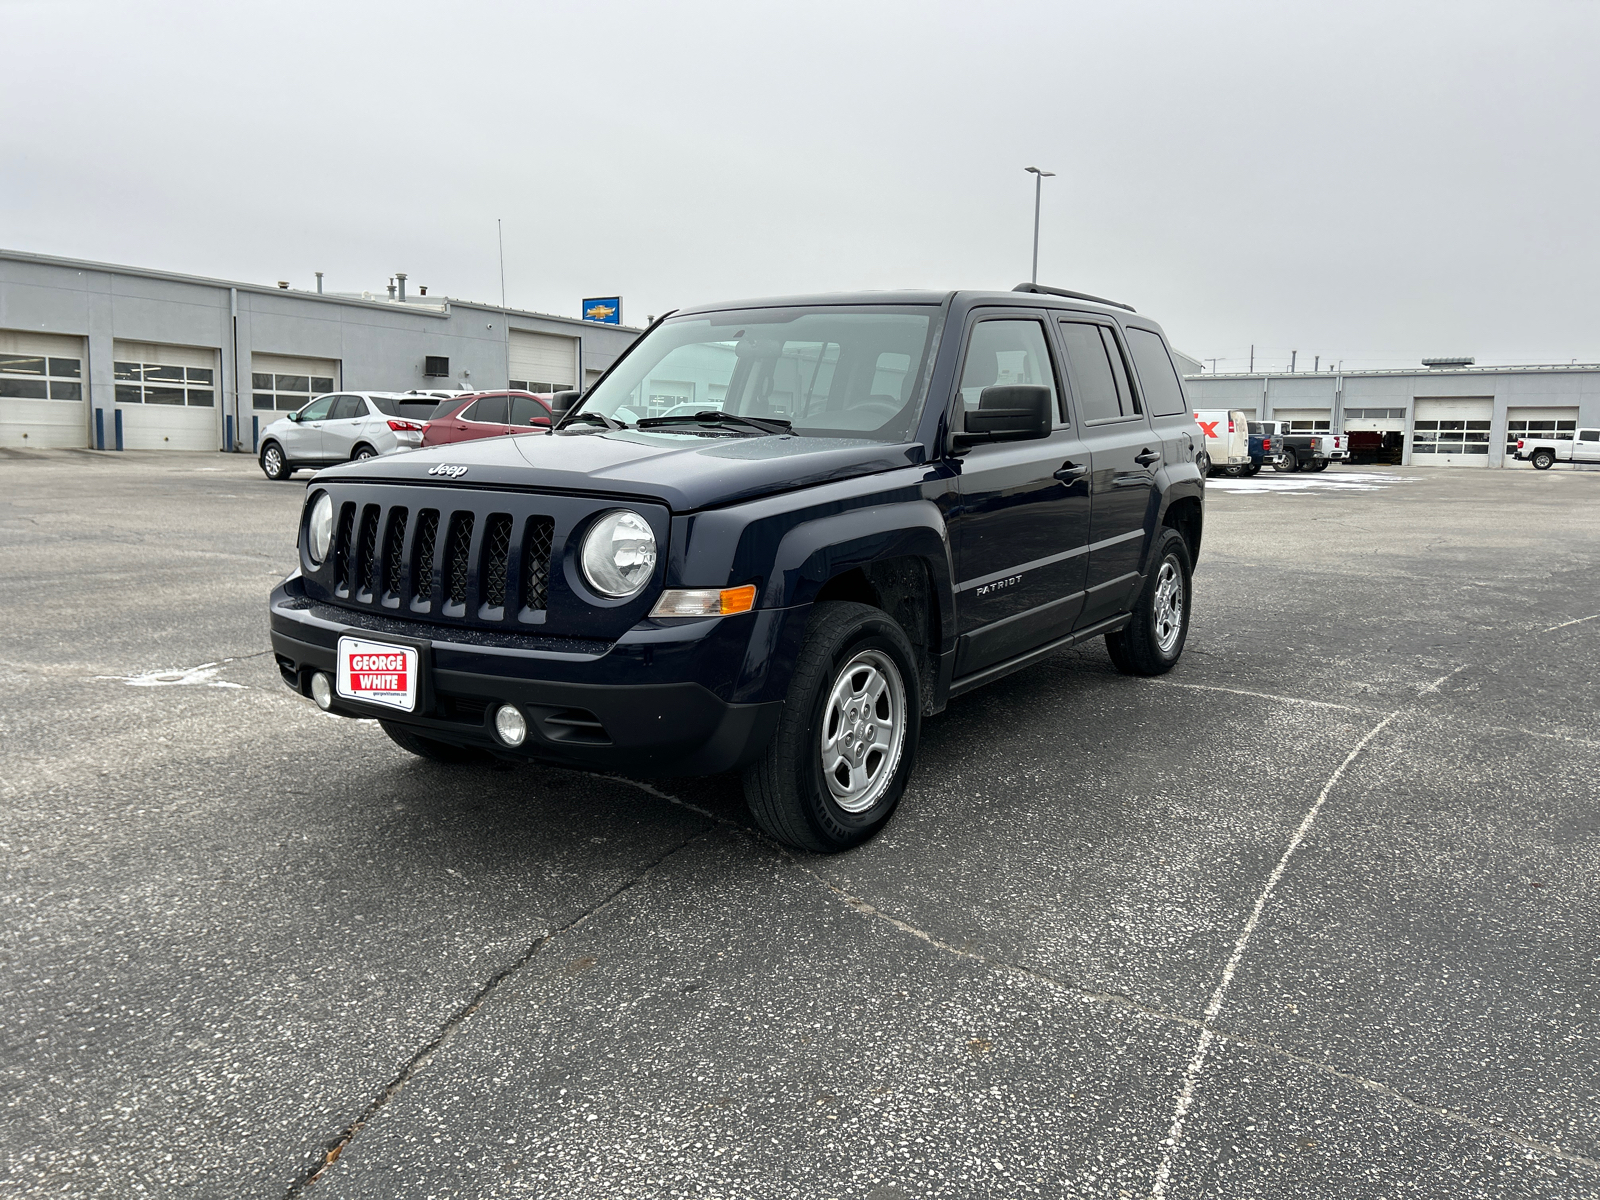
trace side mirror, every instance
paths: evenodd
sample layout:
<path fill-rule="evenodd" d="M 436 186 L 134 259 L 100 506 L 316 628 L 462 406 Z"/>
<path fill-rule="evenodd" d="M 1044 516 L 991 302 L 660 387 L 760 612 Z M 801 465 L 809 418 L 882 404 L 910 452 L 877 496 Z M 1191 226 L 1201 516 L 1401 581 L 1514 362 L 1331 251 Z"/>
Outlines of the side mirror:
<path fill-rule="evenodd" d="M 289 412 L 287 416 L 290 421 L 294 423 L 298 423 L 302 420 L 300 412 Z"/>
<path fill-rule="evenodd" d="M 550 400 L 552 411 L 558 416 L 564 414 L 576 404 L 583 394 L 580 390 L 567 390 L 554 393 Z"/>
<path fill-rule="evenodd" d="M 1043 385 L 1001 385 L 986 388 L 980 393 L 979 409 L 965 413 L 965 429 L 950 436 L 953 448 L 960 450 L 981 443 L 1039 439 L 1050 436 L 1054 420 L 1054 404 L 1051 389 Z"/>

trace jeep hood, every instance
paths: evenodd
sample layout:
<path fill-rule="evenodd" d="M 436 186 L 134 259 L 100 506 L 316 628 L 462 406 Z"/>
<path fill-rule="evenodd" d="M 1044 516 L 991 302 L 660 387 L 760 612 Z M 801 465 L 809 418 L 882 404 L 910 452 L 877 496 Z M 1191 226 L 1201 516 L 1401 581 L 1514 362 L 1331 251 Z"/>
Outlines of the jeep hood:
<path fill-rule="evenodd" d="M 708 436 L 629 430 L 502 436 L 390 455 L 332 468 L 328 477 L 467 486 L 498 486 L 547 491 L 635 496 L 659 501 L 675 512 L 695 511 L 818 484 L 901 468 L 923 461 L 926 452 L 920 444 L 887 444 L 864 440 L 795 436 Z"/>

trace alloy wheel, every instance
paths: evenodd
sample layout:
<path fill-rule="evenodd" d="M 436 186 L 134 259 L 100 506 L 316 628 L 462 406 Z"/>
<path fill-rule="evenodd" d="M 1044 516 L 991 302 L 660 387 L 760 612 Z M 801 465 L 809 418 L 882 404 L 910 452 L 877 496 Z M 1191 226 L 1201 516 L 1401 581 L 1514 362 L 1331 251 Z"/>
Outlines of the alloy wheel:
<path fill-rule="evenodd" d="M 888 654 L 871 648 L 857 653 L 837 675 L 822 715 L 819 747 L 822 772 L 833 801 L 847 813 L 867 812 L 881 798 L 895 774 L 903 750 L 907 720 L 905 690 L 898 667 Z"/>

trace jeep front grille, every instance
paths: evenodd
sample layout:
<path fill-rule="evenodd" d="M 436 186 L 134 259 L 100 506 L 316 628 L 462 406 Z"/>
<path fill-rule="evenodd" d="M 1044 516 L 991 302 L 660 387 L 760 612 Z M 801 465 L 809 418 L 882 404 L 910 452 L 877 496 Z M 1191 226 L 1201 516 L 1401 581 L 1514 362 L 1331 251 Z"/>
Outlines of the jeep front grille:
<path fill-rule="evenodd" d="M 528 508 L 572 504 L 571 500 L 435 488 L 421 498 L 433 500 L 439 507 L 417 508 L 418 491 L 409 488 L 388 496 L 363 488 L 350 500 L 339 495 L 335 536 L 327 565 L 307 578 L 329 597 L 352 609 L 493 627 L 543 625 L 551 603 L 552 559 L 557 553 L 558 517 Z"/>

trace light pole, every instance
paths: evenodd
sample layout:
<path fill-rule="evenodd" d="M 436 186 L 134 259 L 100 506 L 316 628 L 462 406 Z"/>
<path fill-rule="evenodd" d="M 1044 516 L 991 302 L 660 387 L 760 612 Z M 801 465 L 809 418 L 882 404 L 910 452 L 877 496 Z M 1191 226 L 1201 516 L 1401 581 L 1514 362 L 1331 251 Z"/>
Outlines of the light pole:
<path fill-rule="evenodd" d="M 1055 173 L 1041 170 L 1035 166 L 1027 166 L 1026 172 L 1034 174 L 1036 178 L 1036 195 L 1032 268 L 1031 282 L 1037 284 L 1037 272 L 1041 198 L 1042 194 L 1042 178 L 1047 177 L 1054 177 Z"/>

